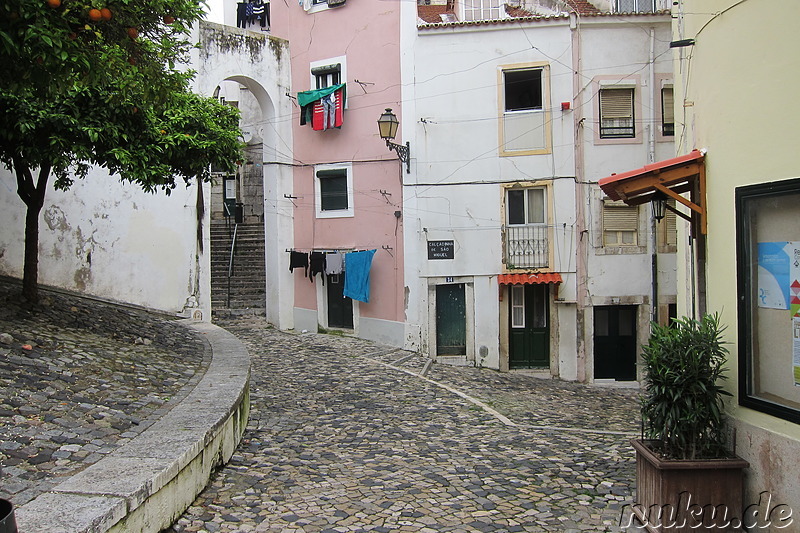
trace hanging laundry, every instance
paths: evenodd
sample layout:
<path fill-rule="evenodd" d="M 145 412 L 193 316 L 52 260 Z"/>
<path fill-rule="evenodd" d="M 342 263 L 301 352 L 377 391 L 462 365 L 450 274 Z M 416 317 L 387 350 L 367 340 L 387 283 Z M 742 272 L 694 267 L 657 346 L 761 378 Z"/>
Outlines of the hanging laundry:
<path fill-rule="evenodd" d="M 346 253 L 345 257 L 345 277 L 343 295 L 352 299 L 368 303 L 369 301 L 370 289 L 369 284 L 371 263 L 376 250 Z"/>
<path fill-rule="evenodd" d="M 253 5 L 253 18 L 254 18 L 253 22 L 263 20 L 264 12 L 264 4 L 260 0 L 256 0 L 256 1 Z"/>
<path fill-rule="evenodd" d="M 327 95 L 321 98 L 320 102 L 322 106 L 322 119 L 323 123 L 322 128 L 324 130 L 334 127 L 336 120 L 336 99 L 335 94 Z"/>
<path fill-rule="evenodd" d="M 306 276 L 308 272 L 308 254 L 303 252 L 291 251 L 290 254 L 290 258 L 289 271 L 292 272 L 294 268 L 304 267 L 304 276 Z"/>
<path fill-rule="evenodd" d="M 247 22 L 246 18 L 247 2 L 238 2 L 237 5 L 237 27 L 241 28 L 245 28 Z"/>
<path fill-rule="evenodd" d="M 270 1 L 266 1 L 264 4 L 264 12 L 263 16 L 261 20 L 261 28 L 268 32 L 271 26 L 270 17 Z"/>
<path fill-rule="evenodd" d="M 318 130 L 328 129 L 341 127 L 343 123 L 343 111 L 346 99 L 346 84 L 340 84 L 320 89 L 298 92 L 297 97 L 298 104 L 301 108 L 300 117 L 300 125 L 304 125 L 308 122 L 312 123 L 313 129 Z M 328 105 L 326 114 L 322 100 L 325 96 L 332 96 Z"/>
<path fill-rule="evenodd" d="M 326 267 L 325 271 L 326 275 L 337 275 L 343 273 L 343 262 L 344 256 L 339 252 L 336 252 L 327 254 L 326 259 Z"/>
<path fill-rule="evenodd" d="M 319 273 L 323 275 L 321 276 L 323 285 L 324 285 L 325 279 L 324 273 L 325 273 L 326 258 L 326 254 L 323 252 L 312 252 L 310 256 L 309 275 L 310 280 L 313 284 L 315 275 Z"/>

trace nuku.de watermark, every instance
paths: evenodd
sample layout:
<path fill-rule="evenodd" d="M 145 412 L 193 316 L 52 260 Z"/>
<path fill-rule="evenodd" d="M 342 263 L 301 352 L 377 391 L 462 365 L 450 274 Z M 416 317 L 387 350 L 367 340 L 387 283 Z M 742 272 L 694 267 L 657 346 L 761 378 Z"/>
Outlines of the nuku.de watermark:
<path fill-rule="evenodd" d="M 674 529 L 688 528 L 695 529 L 711 529 L 742 528 L 747 531 L 752 531 L 769 528 L 780 529 L 787 527 L 793 523 L 793 509 L 788 505 L 773 502 L 772 495 L 767 491 L 762 491 L 759 496 L 759 501 L 744 508 L 741 517 L 733 516 L 726 505 L 707 504 L 702 506 L 692 502 L 692 496 L 687 490 L 679 494 L 678 505 L 652 505 L 646 508 L 638 503 L 623 506 L 619 526 L 625 528 L 643 529 L 648 525 L 653 528 Z"/>

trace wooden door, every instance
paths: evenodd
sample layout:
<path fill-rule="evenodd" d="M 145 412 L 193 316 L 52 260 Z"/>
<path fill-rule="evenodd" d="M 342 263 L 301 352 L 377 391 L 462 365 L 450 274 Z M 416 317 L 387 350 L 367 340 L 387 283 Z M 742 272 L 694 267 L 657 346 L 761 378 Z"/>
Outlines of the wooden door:
<path fill-rule="evenodd" d="M 614 379 L 620 381 L 636 381 L 636 318 L 637 310 L 636 306 L 596 306 L 594 310 L 594 379 Z"/>
<path fill-rule="evenodd" d="M 529 368 L 549 368 L 550 358 L 549 352 L 550 342 L 548 309 L 549 305 L 549 295 L 548 284 L 525 284 L 523 285 L 512 285 L 508 288 L 510 293 L 509 304 L 509 365 L 510 369 Z"/>
<path fill-rule="evenodd" d="M 466 319 L 465 286 L 461 284 L 445 284 L 436 286 L 436 335 L 437 355 L 466 355 Z"/>

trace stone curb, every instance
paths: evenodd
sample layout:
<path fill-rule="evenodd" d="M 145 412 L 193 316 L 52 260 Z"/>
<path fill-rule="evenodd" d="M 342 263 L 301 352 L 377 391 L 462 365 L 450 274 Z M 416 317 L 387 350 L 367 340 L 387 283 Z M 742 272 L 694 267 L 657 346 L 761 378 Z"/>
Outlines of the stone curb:
<path fill-rule="evenodd" d="M 16 510 L 16 519 L 20 533 L 99 533 L 109 531 L 158 532 L 171 525 L 184 511 L 207 484 L 212 472 L 230 459 L 245 430 L 249 413 L 250 358 L 247 350 L 238 339 L 223 329 L 209 323 L 184 320 L 183 324 L 203 335 L 211 347 L 212 360 L 206 372 L 191 392 L 177 405 L 142 433 L 104 458 Z"/>

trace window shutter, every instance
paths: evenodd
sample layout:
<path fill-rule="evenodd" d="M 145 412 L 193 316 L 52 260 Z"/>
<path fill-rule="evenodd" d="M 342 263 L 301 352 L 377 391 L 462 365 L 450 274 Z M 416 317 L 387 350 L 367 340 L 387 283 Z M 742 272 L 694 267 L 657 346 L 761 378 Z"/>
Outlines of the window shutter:
<path fill-rule="evenodd" d="M 668 124 L 674 124 L 674 97 L 672 88 L 663 88 L 662 91 L 663 119 L 663 123 Z"/>
<path fill-rule="evenodd" d="M 627 88 L 617 88 L 613 89 L 601 89 L 600 94 L 600 102 L 601 118 L 606 119 L 631 119 L 633 116 L 633 89 Z"/>
<path fill-rule="evenodd" d="M 609 202 L 605 202 L 603 206 L 603 225 L 605 231 L 637 231 L 638 227 L 638 207 L 625 205 L 624 203 Z"/>
<path fill-rule="evenodd" d="M 677 221 L 677 217 L 675 213 L 670 211 L 667 211 L 665 218 L 662 222 L 666 224 L 666 244 L 672 246 L 677 245 L 677 229 L 676 225 Z"/>

